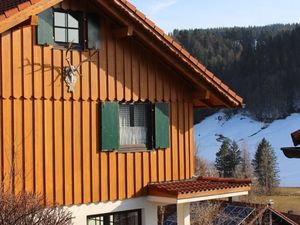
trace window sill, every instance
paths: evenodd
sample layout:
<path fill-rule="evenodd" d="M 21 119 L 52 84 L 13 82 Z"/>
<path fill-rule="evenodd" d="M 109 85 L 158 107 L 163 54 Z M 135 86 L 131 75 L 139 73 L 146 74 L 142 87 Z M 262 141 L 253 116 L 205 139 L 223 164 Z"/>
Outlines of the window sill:
<path fill-rule="evenodd" d="M 66 43 L 54 42 L 52 46 L 53 46 L 53 49 L 63 50 L 67 50 L 69 47 L 69 43 Z M 74 44 L 70 50 L 73 51 L 73 50 L 76 51 L 84 53 L 86 52 L 87 53 L 89 52 L 87 48 L 86 50 L 81 44 Z"/>
<path fill-rule="evenodd" d="M 151 152 L 156 150 L 154 149 L 119 149 L 121 150 L 117 150 L 116 152 L 121 153 L 129 153 L 142 152 L 140 153 L 145 152 Z"/>
<path fill-rule="evenodd" d="M 147 145 L 121 145 L 119 150 L 117 151 L 120 152 L 145 152 L 150 150 L 145 146 Z"/>
<path fill-rule="evenodd" d="M 158 150 L 166 150 L 165 148 L 163 149 L 155 149 L 139 148 L 134 149 L 132 148 L 125 148 L 127 149 L 122 148 L 118 150 L 106 151 L 104 152 L 110 152 L 125 153 L 129 153 L 142 152 L 140 153 L 145 152 L 154 152 Z"/>

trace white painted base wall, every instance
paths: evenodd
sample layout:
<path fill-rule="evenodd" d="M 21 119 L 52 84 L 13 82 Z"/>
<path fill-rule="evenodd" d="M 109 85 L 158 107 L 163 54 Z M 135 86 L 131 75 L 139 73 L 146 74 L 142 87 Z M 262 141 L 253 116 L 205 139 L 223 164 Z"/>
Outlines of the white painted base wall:
<path fill-rule="evenodd" d="M 87 225 L 87 216 L 109 213 L 138 209 L 142 209 L 142 225 L 158 225 L 157 210 L 158 204 L 151 202 L 145 197 L 141 197 L 139 198 L 127 199 L 127 200 L 111 202 L 105 202 L 89 204 L 85 204 L 67 207 L 68 210 L 72 213 L 74 217 L 73 222 L 74 225 Z"/>
<path fill-rule="evenodd" d="M 128 199 L 121 201 L 109 202 L 105 202 L 89 204 L 85 204 L 67 207 L 68 210 L 72 213 L 74 217 L 73 221 L 74 225 L 87 225 L 87 217 L 90 216 L 109 213 L 125 211 L 140 209 L 142 210 L 142 225 L 158 225 L 158 214 L 157 216 L 158 206 L 160 205 L 177 204 L 177 221 L 178 225 L 190 225 L 190 203 L 193 202 L 209 200 L 247 195 L 248 191 L 243 192 L 239 192 L 229 193 L 221 195 L 214 195 L 202 197 L 198 197 L 185 199 L 179 199 L 169 198 L 163 197 L 151 196 Z"/>

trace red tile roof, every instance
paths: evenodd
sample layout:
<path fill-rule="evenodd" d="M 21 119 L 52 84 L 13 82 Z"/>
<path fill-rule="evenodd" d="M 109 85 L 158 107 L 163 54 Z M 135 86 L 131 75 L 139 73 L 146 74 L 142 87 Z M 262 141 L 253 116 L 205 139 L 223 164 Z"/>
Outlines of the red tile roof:
<path fill-rule="evenodd" d="M 148 194 L 150 195 L 167 197 L 184 198 L 187 196 L 197 197 L 209 194 L 211 192 L 215 192 L 218 194 L 222 194 L 229 193 L 237 191 L 246 191 L 250 190 L 251 183 L 250 179 L 223 178 L 204 177 L 200 177 L 196 179 L 186 180 L 168 182 L 156 183 L 152 183 L 148 184 Z"/>
<path fill-rule="evenodd" d="M 1 21 L 19 12 L 32 5 L 36 3 L 41 0 L 0 0 L 0 21 Z"/>
<path fill-rule="evenodd" d="M 1 0 L 0 3 L 0 14 L 1 14 L 8 10 L 16 7 L 20 4 L 27 1 L 28 0 Z"/>

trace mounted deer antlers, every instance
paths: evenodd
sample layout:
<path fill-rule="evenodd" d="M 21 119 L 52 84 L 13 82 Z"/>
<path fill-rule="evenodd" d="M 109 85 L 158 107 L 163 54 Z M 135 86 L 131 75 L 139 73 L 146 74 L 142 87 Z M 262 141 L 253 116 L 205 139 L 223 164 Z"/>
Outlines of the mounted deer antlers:
<path fill-rule="evenodd" d="M 92 54 L 86 59 L 82 61 L 76 66 L 74 66 L 72 65 L 69 57 L 68 54 L 72 49 L 72 42 L 70 42 L 67 50 L 65 56 L 65 60 L 67 61 L 68 65 L 69 66 L 64 67 L 64 81 L 65 81 L 68 88 L 68 92 L 74 92 L 75 85 L 77 81 L 78 77 L 79 74 L 80 76 L 80 72 L 79 69 L 84 63 L 92 61 L 92 57 L 98 52 L 96 51 Z"/>

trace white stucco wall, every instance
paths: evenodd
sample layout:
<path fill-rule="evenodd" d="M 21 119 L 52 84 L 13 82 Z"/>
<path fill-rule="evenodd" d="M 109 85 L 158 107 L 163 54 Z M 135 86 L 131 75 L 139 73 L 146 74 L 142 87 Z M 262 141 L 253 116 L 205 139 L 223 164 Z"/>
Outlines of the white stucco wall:
<path fill-rule="evenodd" d="M 73 221 L 74 225 L 87 225 L 87 216 L 102 214 L 116 212 L 132 210 L 137 209 L 142 209 L 142 225 L 158 225 L 157 214 L 157 210 L 158 204 L 149 201 L 144 197 L 139 198 L 127 199 L 127 200 L 111 202 L 105 202 L 89 204 L 76 205 L 67 207 L 68 210 L 72 213 L 74 217 Z"/>
<path fill-rule="evenodd" d="M 89 216 L 110 213 L 117 212 L 140 209 L 142 210 L 142 225 L 158 225 L 158 217 L 157 213 L 159 205 L 176 204 L 177 206 L 177 219 L 178 225 L 190 225 L 190 203 L 193 202 L 232 197 L 247 195 L 249 191 L 244 191 L 242 192 L 238 192 L 230 193 L 219 195 L 214 195 L 184 199 L 179 199 L 162 197 L 152 196 L 143 197 L 128 199 L 122 201 L 108 202 L 104 202 L 89 204 L 76 205 L 67 207 L 68 210 L 72 213 L 74 217 L 73 221 L 74 225 L 87 225 L 87 217 Z"/>
<path fill-rule="evenodd" d="M 177 204 L 177 225 L 190 225 L 190 203 L 184 203 L 182 204 Z"/>

